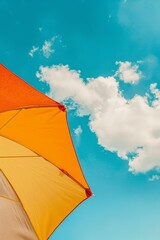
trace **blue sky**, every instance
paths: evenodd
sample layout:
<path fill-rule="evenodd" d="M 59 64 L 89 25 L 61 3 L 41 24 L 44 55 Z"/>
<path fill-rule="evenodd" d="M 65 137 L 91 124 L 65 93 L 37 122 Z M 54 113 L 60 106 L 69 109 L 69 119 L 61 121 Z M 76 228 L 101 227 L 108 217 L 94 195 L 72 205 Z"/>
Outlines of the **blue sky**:
<path fill-rule="evenodd" d="M 159 124 L 160 110 L 160 93 L 159 89 L 160 69 L 160 30 L 159 25 L 160 17 L 159 13 L 160 5 L 159 0 L 102 0 L 98 1 L 94 0 L 58 0 L 33 1 L 21 0 L 1 0 L 0 5 L 0 60 L 5 66 L 42 92 L 67 105 L 69 124 L 78 156 L 85 175 L 95 195 L 80 206 L 63 222 L 50 238 L 58 240 L 107 240 L 136 240 L 158 240 L 160 233 L 159 223 L 160 215 L 159 201 L 160 197 L 160 154 L 158 150 L 160 146 L 160 128 Z"/>

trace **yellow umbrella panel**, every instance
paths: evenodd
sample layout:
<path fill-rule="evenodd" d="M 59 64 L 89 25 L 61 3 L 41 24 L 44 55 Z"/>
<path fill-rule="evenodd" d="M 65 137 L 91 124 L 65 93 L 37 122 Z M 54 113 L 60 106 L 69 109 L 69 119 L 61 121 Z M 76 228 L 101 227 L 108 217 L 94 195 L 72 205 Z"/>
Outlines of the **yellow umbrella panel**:
<path fill-rule="evenodd" d="M 64 219 L 83 201 L 92 195 L 91 191 L 86 181 L 77 158 L 69 131 L 67 120 L 65 107 L 44 95 L 32 87 L 15 75 L 2 65 L 0 65 L 0 235 L 5 240 L 16 240 L 33 239 L 46 240 Z"/>

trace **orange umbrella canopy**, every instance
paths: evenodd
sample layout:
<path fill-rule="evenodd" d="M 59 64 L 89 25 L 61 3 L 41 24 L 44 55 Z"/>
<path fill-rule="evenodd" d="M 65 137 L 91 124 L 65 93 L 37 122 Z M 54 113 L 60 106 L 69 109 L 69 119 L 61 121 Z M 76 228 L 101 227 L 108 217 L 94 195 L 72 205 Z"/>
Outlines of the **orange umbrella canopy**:
<path fill-rule="evenodd" d="M 64 106 L 51 99 L 38 91 L 14 74 L 2 65 L 0 65 L 0 235 L 2 239 L 8 240 L 13 239 L 13 240 L 32 239 L 46 240 L 63 220 L 83 201 L 92 195 L 91 191 L 86 181 L 77 158 L 70 134 L 66 116 L 66 110 Z"/>

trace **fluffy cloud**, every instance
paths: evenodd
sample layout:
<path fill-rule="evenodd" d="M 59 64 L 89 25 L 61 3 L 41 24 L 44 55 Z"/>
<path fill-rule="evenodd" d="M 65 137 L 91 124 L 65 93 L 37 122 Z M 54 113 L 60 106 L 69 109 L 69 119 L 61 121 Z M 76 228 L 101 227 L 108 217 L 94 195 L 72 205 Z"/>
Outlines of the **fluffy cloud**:
<path fill-rule="evenodd" d="M 78 115 L 82 116 L 86 115 L 90 115 L 89 125 L 91 130 L 97 135 L 98 143 L 106 149 L 117 153 L 119 157 L 128 161 L 130 171 L 135 172 L 146 172 L 152 169 L 160 169 L 160 154 L 159 150 L 160 146 L 160 126 L 159 122 L 160 116 L 160 92 L 157 88 L 156 84 L 152 84 L 150 87 L 150 94 L 145 96 L 136 95 L 130 100 L 125 99 L 119 89 L 119 85 L 115 75 L 108 77 L 101 76 L 96 78 L 88 79 L 88 83 L 84 83 L 83 79 L 80 76 L 80 71 L 70 70 L 68 66 L 58 65 L 49 67 L 43 67 L 42 65 L 37 73 L 37 77 L 48 84 L 50 88 L 49 95 L 58 101 L 64 102 L 71 98 L 72 105 L 76 110 Z"/>
<path fill-rule="evenodd" d="M 119 68 L 115 75 L 116 76 L 117 76 L 126 83 L 134 84 L 138 83 L 138 82 L 142 76 L 142 72 L 139 69 L 139 68 L 138 64 L 132 64 L 132 63 L 127 61 L 125 62 L 117 61 L 116 64 L 119 65 Z"/>

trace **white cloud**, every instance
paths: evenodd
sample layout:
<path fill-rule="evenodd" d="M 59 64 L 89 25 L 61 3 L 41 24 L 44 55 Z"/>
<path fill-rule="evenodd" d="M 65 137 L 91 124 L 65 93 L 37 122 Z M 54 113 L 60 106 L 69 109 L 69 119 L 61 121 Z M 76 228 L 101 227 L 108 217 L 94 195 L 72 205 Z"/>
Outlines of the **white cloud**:
<path fill-rule="evenodd" d="M 116 76 L 117 76 L 123 81 L 126 83 L 134 84 L 138 83 L 141 77 L 142 77 L 142 73 L 139 69 L 138 63 L 140 63 L 140 61 L 137 62 L 137 64 L 132 64 L 132 63 L 127 61 L 125 62 L 117 61 L 116 64 L 119 65 L 119 68 L 115 75 Z"/>
<path fill-rule="evenodd" d="M 35 52 L 42 53 L 44 57 L 49 58 L 55 51 L 55 49 L 53 47 L 54 43 L 57 38 L 57 36 L 52 37 L 51 39 L 47 40 L 46 39 L 41 47 L 37 47 L 33 46 L 32 47 L 29 53 L 30 56 L 33 57 Z M 39 31 L 42 31 L 42 28 L 39 28 Z"/>
<path fill-rule="evenodd" d="M 75 129 L 74 128 L 74 132 L 77 137 L 81 137 L 79 136 L 81 135 L 83 131 L 80 125 Z"/>
<path fill-rule="evenodd" d="M 160 176 L 156 175 L 151 175 L 153 176 L 148 179 L 150 181 L 156 181 L 160 180 Z"/>
<path fill-rule="evenodd" d="M 56 51 L 53 49 L 53 45 L 55 38 L 56 37 L 52 37 L 51 39 L 47 41 L 48 40 L 45 40 L 43 45 L 41 49 L 42 53 L 43 53 L 44 57 L 48 58 Z"/>
<path fill-rule="evenodd" d="M 30 49 L 29 54 L 32 58 L 34 55 L 34 53 L 38 51 L 39 47 L 32 46 L 31 51 Z"/>
<path fill-rule="evenodd" d="M 151 84 L 150 87 L 151 92 L 154 96 L 154 101 L 152 102 L 152 106 L 156 107 L 160 106 L 160 92 L 157 88 L 157 83 L 153 83 L 155 84 Z"/>
<path fill-rule="evenodd" d="M 155 84 L 151 86 L 151 90 L 150 95 L 155 95 L 152 100 L 152 104 L 148 103 L 148 95 L 144 96 L 136 95 L 130 100 L 125 99 L 119 89 L 119 85 L 116 79 L 116 75 L 108 77 L 100 76 L 94 79 L 87 79 L 88 83 L 84 83 L 83 79 L 80 76 L 80 71 L 70 70 L 68 66 L 58 65 L 54 65 L 50 67 L 43 67 L 42 65 L 36 75 L 42 81 L 46 82 L 50 88 L 49 95 L 58 101 L 66 101 L 70 98 L 75 105 L 72 105 L 80 116 L 89 115 L 89 125 L 91 130 L 97 135 L 98 143 L 106 149 L 112 152 L 117 152 L 118 156 L 124 159 L 128 160 L 129 170 L 133 172 L 146 172 L 152 169 L 160 169 L 160 125 L 159 121 L 160 117 L 160 105 L 157 101 L 160 93 Z"/>

